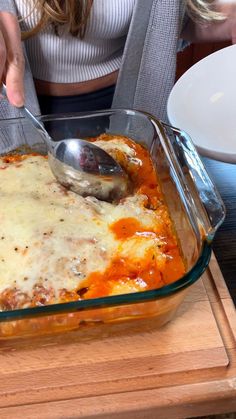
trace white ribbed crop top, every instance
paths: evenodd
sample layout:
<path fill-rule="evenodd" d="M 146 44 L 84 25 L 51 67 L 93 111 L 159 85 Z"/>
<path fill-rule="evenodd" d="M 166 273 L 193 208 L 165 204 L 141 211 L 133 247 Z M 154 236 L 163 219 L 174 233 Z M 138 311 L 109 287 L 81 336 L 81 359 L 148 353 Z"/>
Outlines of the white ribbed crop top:
<path fill-rule="evenodd" d="M 97 78 L 108 74 L 118 69 L 120 65 L 124 46 L 131 18 L 135 0 L 94 0 L 84 40 L 82 40 L 78 37 L 74 37 L 69 34 L 63 34 L 63 36 L 56 36 L 52 28 L 48 27 L 35 36 L 25 41 L 26 51 L 34 78 L 53 82 L 64 83 L 80 82 Z M 22 29 L 28 29 L 33 27 L 38 20 L 38 16 L 35 11 L 31 14 L 32 8 L 32 4 L 30 0 L 15 0 L 16 5 L 19 17 L 24 19 L 21 24 Z"/>

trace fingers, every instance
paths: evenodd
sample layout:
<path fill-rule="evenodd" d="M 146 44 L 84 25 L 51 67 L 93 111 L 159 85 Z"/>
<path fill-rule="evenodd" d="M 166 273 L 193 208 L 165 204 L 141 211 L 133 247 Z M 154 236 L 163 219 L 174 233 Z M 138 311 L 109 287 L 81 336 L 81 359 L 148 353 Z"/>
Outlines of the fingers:
<path fill-rule="evenodd" d="M 15 50 L 14 54 L 10 53 L 10 59 L 8 63 L 6 75 L 6 81 L 7 93 L 9 101 L 14 105 L 18 107 L 23 106 L 24 102 L 24 87 L 23 83 L 24 71 L 24 62 L 23 55 Z"/>
<path fill-rule="evenodd" d="M 7 57 L 5 41 L 2 33 L 0 29 L 0 80 L 2 80 L 6 63 L 6 59 Z"/>
<path fill-rule="evenodd" d="M 0 61 L 0 73 L 1 79 L 5 73 L 5 76 L 8 99 L 14 106 L 21 107 L 24 103 L 24 58 L 21 41 L 21 35 L 19 25 L 16 17 L 10 13 L 4 12 L 0 12 Z"/>

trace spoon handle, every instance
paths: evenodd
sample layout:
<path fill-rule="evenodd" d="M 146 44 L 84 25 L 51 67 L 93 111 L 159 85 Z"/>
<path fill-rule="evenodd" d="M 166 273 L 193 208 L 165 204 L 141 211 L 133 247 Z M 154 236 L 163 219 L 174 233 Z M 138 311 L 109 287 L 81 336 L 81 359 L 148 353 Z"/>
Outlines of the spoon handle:
<path fill-rule="evenodd" d="M 42 123 L 31 113 L 29 109 L 24 106 L 18 108 L 21 112 L 23 116 L 24 116 L 29 120 L 30 120 L 33 125 L 37 130 L 46 143 L 50 151 L 51 150 L 53 149 L 53 141 L 46 130 L 45 129 Z M 6 86 L 3 82 L 2 84 L 0 93 L 5 97 L 7 98 L 7 93 Z"/>
<path fill-rule="evenodd" d="M 45 129 L 43 125 L 29 110 L 29 109 L 24 106 L 18 108 L 21 111 L 22 115 L 26 117 L 29 121 L 30 120 L 33 125 L 38 131 L 41 136 L 42 137 L 43 137 L 47 145 L 50 150 L 53 148 L 52 140 L 51 138 Z"/>

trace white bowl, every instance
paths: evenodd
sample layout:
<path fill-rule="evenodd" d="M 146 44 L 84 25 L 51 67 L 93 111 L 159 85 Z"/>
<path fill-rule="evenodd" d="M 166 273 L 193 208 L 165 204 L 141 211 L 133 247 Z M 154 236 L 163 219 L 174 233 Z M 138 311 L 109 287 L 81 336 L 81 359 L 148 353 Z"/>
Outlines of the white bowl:
<path fill-rule="evenodd" d="M 172 90 L 168 99 L 167 110 L 169 120 L 172 125 L 182 129 L 188 133 L 201 154 L 208 157 L 219 160 L 232 163 L 236 163 L 236 44 L 222 49 L 208 56 L 197 63 L 193 66 L 177 81 Z"/>

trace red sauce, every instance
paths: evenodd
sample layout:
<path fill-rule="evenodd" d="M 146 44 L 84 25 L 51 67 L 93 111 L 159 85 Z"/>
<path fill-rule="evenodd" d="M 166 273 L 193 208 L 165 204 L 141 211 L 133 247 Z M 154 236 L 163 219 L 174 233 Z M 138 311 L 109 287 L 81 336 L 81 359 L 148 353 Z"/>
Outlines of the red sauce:
<path fill-rule="evenodd" d="M 134 235 L 138 232 L 142 232 L 145 231 L 145 230 L 139 221 L 135 218 L 127 217 L 129 218 L 124 218 L 119 220 L 111 225 L 110 228 L 112 232 L 113 232 L 117 239 L 126 239 L 133 236 Z"/>
<path fill-rule="evenodd" d="M 132 163 L 127 156 L 122 153 L 122 159 L 119 152 L 114 156 L 124 168 L 131 179 L 135 193 L 147 196 L 147 200 L 144 205 L 153 210 L 159 218 L 158 224 L 151 227 L 145 226 L 140 219 L 130 217 L 124 218 L 117 221 L 110 225 L 110 228 L 117 240 L 124 241 L 135 236 L 138 241 L 138 236 L 152 233 L 154 238 L 162 240 L 157 252 L 153 252 L 152 248 L 136 260 L 126 257 L 121 259 L 118 255 L 114 255 L 107 269 L 103 272 L 92 272 L 84 283 L 88 290 L 84 295 L 83 298 L 94 298 L 111 294 L 113 286 L 118 283 L 128 284 L 131 281 L 141 281 L 143 290 L 159 288 L 180 278 L 185 272 L 185 267 L 184 263 L 173 228 L 169 213 L 163 197 L 158 179 L 149 153 L 144 147 L 125 138 L 125 142 L 135 151 L 135 158 L 140 160 L 143 164 Z M 98 138 L 104 140 L 108 141 L 113 137 L 105 134 Z M 124 137 L 120 138 L 124 141 Z"/>
<path fill-rule="evenodd" d="M 9 164 L 23 161 L 24 160 L 30 156 L 39 156 L 39 153 L 30 153 L 28 154 L 21 154 L 7 155 L 2 157 L 2 161 L 5 163 L 9 163 Z M 47 158 L 47 156 L 40 155 L 40 156 L 45 158 Z"/>

